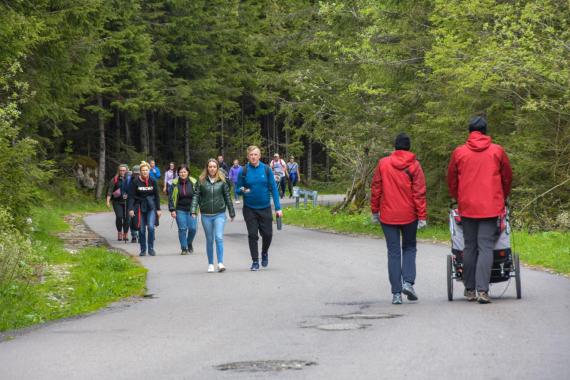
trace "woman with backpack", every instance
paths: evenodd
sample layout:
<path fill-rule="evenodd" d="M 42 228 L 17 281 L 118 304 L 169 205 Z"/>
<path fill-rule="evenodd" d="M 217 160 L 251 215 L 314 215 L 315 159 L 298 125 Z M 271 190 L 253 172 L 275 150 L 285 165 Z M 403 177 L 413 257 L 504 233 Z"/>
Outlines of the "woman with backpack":
<path fill-rule="evenodd" d="M 140 177 L 132 180 L 129 187 L 128 208 L 130 217 L 134 219 L 134 223 L 137 227 L 139 232 L 140 253 L 139 256 L 145 256 L 148 248 L 148 252 L 150 256 L 155 256 L 154 244 L 155 236 L 155 227 L 158 223 L 158 219 L 161 215 L 159 189 L 157 181 L 150 177 L 150 165 L 143 160 L 140 165 Z"/>
<path fill-rule="evenodd" d="M 106 204 L 109 209 L 112 206 L 115 213 L 115 222 L 119 241 L 127 241 L 130 221 L 127 211 L 128 187 L 130 178 L 127 174 L 128 170 L 128 166 L 125 164 L 120 164 L 117 170 L 117 174 L 110 180 L 108 187 L 106 199 Z"/>
<path fill-rule="evenodd" d="M 226 268 L 223 263 L 223 236 L 226 217 L 226 208 L 229 212 L 231 221 L 233 221 L 235 216 L 235 212 L 230 195 L 230 187 L 216 159 L 210 159 L 207 163 L 206 167 L 200 176 L 195 190 L 191 208 L 192 216 L 195 218 L 199 207 L 200 210 L 202 223 L 206 237 L 208 264 L 208 273 L 215 272 L 213 253 L 214 240 L 215 240 L 219 272 L 224 272 Z"/>
<path fill-rule="evenodd" d="M 197 180 L 189 175 L 190 171 L 187 165 L 181 165 L 177 171 L 177 178 L 173 179 L 169 194 L 169 210 L 172 216 L 176 221 L 178 228 L 178 232 L 181 249 L 181 255 L 187 255 L 193 252 L 193 241 L 197 231 L 197 218 L 191 214 L 191 209 L 195 184 Z"/>

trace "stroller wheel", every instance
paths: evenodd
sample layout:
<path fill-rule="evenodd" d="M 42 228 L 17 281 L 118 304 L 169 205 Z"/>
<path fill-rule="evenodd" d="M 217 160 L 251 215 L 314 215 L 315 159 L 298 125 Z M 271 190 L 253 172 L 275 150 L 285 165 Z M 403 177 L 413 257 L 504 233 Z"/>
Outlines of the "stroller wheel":
<path fill-rule="evenodd" d="M 453 260 L 451 255 L 447 255 L 447 290 L 448 300 L 451 301 L 453 300 Z"/>
<path fill-rule="evenodd" d="M 522 295 L 521 282 L 520 263 L 520 259 L 518 254 L 514 254 L 514 263 L 515 275 L 516 295 L 517 299 L 521 299 Z"/>

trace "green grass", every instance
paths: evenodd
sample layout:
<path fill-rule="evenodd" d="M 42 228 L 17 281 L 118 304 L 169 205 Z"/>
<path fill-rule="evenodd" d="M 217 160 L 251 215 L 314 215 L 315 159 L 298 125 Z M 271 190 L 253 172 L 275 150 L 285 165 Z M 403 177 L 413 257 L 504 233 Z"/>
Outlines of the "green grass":
<path fill-rule="evenodd" d="M 35 229 L 33 233 L 34 248 L 44 258 L 43 275 L 30 281 L 14 281 L 0 289 L 0 331 L 21 328 L 56 319 L 74 316 L 91 312 L 123 298 L 145 294 L 146 270 L 133 259 L 119 253 L 110 251 L 105 248 L 84 248 L 76 254 L 71 254 L 63 248 L 63 242 L 53 234 L 67 230 L 69 226 L 63 221 L 63 216 L 70 213 L 105 210 L 104 205 L 93 202 L 89 198 L 81 196 L 70 202 L 60 202 L 57 207 L 39 207 L 34 210 L 33 217 Z"/>
<path fill-rule="evenodd" d="M 551 269 L 559 273 L 570 274 L 570 232 L 556 232 L 530 233 L 516 230 L 513 234 L 513 249 L 520 254 L 521 260 L 525 263 Z M 332 214 L 330 208 L 321 206 L 314 208 L 310 206 L 306 208 L 287 208 L 284 212 L 284 223 L 306 227 L 350 234 L 361 234 L 378 237 L 384 237 L 380 225 L 370 223 L 370 213 L 354 214 L 339 213 L 335 215 Z M 418 239 L 444 243 L 449 242 L 449 231 L 447 225 L 430 225 L 426 228 L 418 231 Z"/>

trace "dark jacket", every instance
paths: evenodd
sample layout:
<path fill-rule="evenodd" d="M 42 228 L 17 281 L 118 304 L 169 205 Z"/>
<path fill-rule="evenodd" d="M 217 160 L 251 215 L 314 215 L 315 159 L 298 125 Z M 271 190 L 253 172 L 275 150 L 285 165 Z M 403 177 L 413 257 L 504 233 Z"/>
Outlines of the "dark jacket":
<path fill-rule="evenodd" d="M 459 215 L 472 218 L 492 218 L 503 214 L 505 206 L 505 200 L 511 192 L 512 171 L 508 157 L 501 146 L 493 143 L 491 137 L 475 131 L 470 133 L 468 140 L 465 144 L 456 148 L 452 154 L 448 170 L 448 185 L 451 196 L 458 200 Z"/>
<path fill-rule="evenodd" d="M 172 187 L 169 193 L 169 211 L 171 212 L 177 210 L 190 211 L 193 198 L 194 188 L 197 181 L 193 177 L 188 177 L 184 183 L 180 177 L 178 177 L 172 181 Z"/>
<path fill-rule="evenodd" d="M 156 212 L 156 210 L 160 210 L 160 201 L 159 188 L 156 181 L 149 177 L 146 181 L 139 177 L 132 180 L 129 187 L 128 204 L 128 210 L 135 213 L 134 220 L 135 218 L 134 225 L 138 228 L 140 225 L 140 221 L 141 213 Z M 158 218 L 156 218 L 156 219 L 158 223 Z"/>
<path fill-rule="evenodd" d="M 414 153 L 403 150 L 396 150 L 390 156 L 380 159 L 374 174 L 371 189 L 371 213 L 380 213 L 381 222 L 387 224 L 402 225 L 411 223 L 419 219 L 424 221 L 427 217 L 426 194 L 426 185 L 423 171 Z"/>
<path fill-rule="evenodd" d="M 201 213 L 211 215 L 225 212 L 227 207 L 231 218 L 235 217 L 235 211 L 230 196 L 230 188 L 227 182 L 223 181 L 217 181 L 213 184 L 207 177 L 204 181 L 200 181 L 196 184 L 191 209 L 192 214 L 196 214 L 199 206 Z"/>
<path fill-rule="evenodd" d="M 107 194 L 111 199 L 113 201 L 126 201 L 126 197 L 128 194 L 130 182 L 130 176 L 121 177 L 116 174 L 109 182 L 107 190 Z M 116 197 L 112 194 L 119 189 L 121 190 L 121 195 L 118 197 Z"/>

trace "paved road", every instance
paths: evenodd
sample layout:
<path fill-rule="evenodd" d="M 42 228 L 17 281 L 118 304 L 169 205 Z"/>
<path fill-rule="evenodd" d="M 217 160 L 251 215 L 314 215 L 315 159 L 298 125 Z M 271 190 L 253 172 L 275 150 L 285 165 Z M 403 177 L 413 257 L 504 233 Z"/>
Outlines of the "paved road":
<path fill-rule="evenodd" d="M 427 244 L 419 245 L 417 289 L 421 300 L 415 304 L 391 305 L 386 269 L 386 252 L 383 240 L 351 237 L 305 230 L 289 226 L 276 234 L 270 255 L 270 268 L 256 273 L 250 272 L 245 227 L 241 219 L 227 224 L 225 244 L 227 272 L 208 274 L 201 226 L 195 244 L 197 254 L 179 257 L 175 232 L 166 216 L 158 232 L 157 257 L 142 257 L 142 263 L 149 269 L 148 290 L 155 298 L 123 303 L 87 317 L 54 323 L 0 344 L 0 379 L 208 379 L 245 378 L 267 379 L 570 379 L 570 280 L 535 270 L 522 270 L 524 299 L 515 300 L 513 283 L 502 298 L 489 305 L 478 305 L 459 300 L 447 302 L 445 283 L 445 263 L 446 247 Z M 226 363 L 257 360 L 304 360 L 317 363 L 302 369 L 277 372 L 241 372 L 216 370 L 214 366 Z M 107 213 L 87 217 L 86 223 L 115 245 L 112 215 Z M 395 318 L 342 320 L 336 317 L 351 313 L 382 316 L 401 315 Z M 357 330 L 335 331 L 326 329 L 361 327 Z M 130 254 L 137 254 L 136 245 L 127 245 Z M 502 292 L 502 285 L 491 290 L 496 296 Z"/>

